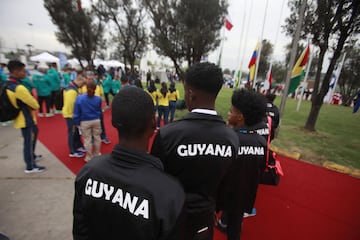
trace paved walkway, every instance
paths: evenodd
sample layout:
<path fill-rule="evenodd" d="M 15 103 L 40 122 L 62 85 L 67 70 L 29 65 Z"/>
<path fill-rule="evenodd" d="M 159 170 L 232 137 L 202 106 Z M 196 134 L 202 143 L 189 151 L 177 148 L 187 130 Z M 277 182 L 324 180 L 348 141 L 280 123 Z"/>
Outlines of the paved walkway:
<path fill-rule="evenodd" d="M 42 173 L 30 174 L 24 174 L 25 165 L 22 152 L 23 146 L 21 131 L 10 126 L 0 126 L 0 231 L 6 235 L 12 240 L 63 240 L 72 239 L 72 212 L 74 188 L 73 188 L 75 176 L 42 144 L 39 141 L 35 153 L 43 155 L 43 159 L 39 161 L 39 165 L 46 166 L 48 170 Z"/>

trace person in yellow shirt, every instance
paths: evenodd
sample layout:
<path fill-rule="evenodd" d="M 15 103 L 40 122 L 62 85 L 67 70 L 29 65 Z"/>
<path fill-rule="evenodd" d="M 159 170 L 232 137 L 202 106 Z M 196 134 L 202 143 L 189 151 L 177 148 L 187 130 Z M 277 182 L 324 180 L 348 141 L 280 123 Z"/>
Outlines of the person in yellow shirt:
<path fill-rule="evenodd" d="M 13 124 L 15 129 L 21 129 L 21 132 L 24 139 L 23 144 L 23 149 L 24 159 L 26 166 L 25 173 L 36 173 L 45 171 L 47 169 L 45 167 L 37 165 L 36 161 L 41 159 L 43 157 L 40 155 L 36 155 L 35 150 L 37 139 L 38 132 L 37 121 L 35 111 L 39 109 L 39 105 L 36 99 L 32 95 L 30 91 L 22 84 L 22 81 L 26 76 L 25 64 L 17 60 L 12 60 L 8 62 L 8 67 L 10 74 L 9 81 L 12 83 L 8 86 L 12 85 L 11 89 L 8 88 L 6 92 L 12 105 L 15 107 L 20 109 L 19 113 L 14 120 Z"/>
<path fill-rule="evenodd" d="M 77 157 L 79 158 L 85 156 L 84 152 L 86 151 L 80 138 L 79 129 L 75 126 L 73 118 L 74 112 L 74 108 L 76 99 L 79 94 L 79 89 L 85 84 L 85 79 L 82 75 L 78 75 L 75 79 L 69 83 L 69 86 L 64 89 L 63 93 L 64 105 L 63 103 L 62 113 L 65 120 L 66 120 L 68 133 L 68 143 L 70 154 L 69 152 L 69 157 Z"/>
<path fill-rule="evenodd" d="M 169 105 L 170 119 L 170 123 L 173 122 L 176 108 L 176 103 L 177 101 L 180 97 L 179 91 L 177 90 L 175 86 L 175 82 L 172 81 L 170 84 L 169 89 Z"/>
<path fill-rule="evenodd" d="M 158 104 L 157 97 L 158 94 L 157 89 L 155 85 L 155 81 L 154 80 L 150 80 L 149 86 L 147 87 L 145 91 L 150 95 L 153 101 L 154 107 L 154 114 L 156 115 L 157 108 Z"/>
<path fill-rule="evenodd" d="M 165 126 L 168 122 L 169 106 L 169 92 L 167 86 L 165 82 L 162 82 L 161 84 L 161 88 L 159 92 L 157 92 L 158 104 L 158 114 L 157 127 L 159 128 L 162 117 L 163 117 L 164 123 Z"/>

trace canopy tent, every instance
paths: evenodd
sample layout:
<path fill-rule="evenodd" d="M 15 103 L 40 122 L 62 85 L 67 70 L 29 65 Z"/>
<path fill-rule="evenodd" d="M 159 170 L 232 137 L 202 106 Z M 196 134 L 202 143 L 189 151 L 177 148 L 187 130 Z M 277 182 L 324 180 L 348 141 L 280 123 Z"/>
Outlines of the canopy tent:
<path fill-rule="evenodd" d="M 30 58 L 31 61 L 38 62 L 55 63 L 57 64 L 57 67 L 60 72 L 60 60 L 59 58 L 52 55 L 47 52 L 44 52 L 38 55 L 32 56 Z"/>

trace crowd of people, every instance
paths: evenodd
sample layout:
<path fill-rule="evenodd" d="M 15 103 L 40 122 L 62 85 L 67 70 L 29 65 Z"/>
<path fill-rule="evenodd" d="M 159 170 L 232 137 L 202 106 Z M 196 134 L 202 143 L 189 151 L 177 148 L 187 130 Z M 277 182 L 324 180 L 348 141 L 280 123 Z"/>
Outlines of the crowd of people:
<path fill-rule="evenodd" d="M 154 80 L 150 79 L 145 91 L 133 80 L 129 78 L 119 68 L 112 77 L 111 72 L 88 71 L 66 76 L 58 73 L 57 83 L 59 88 L 51 87 L 50 81 L 55 81 L 51 74 L 55 74 L 55 66 L 51 66 L 46 72 L 46 66 L 38 66 L 39 72 L 25 82 L 26 74 L 25 65 L 17 60 L 9 62 L 8 67 L 10 75 L 7 81 L 12 81 L 15 85 L 7 91 L 13 105 L 20 108 L 20 113 L 14 120 L 14 127 L 21 129 L 24 139 L 24 158 L 26 165 L 25 173 L 35 173 L 44 171 L 45 167 L 37 165 L 37 161 L 41 156 L 35 154 L 36 137 L 38 130 L 36 122 L 36 112 L 44 102 L 51 102 L 46 104 L 46 112 L 40 112 L 38 117 L 50 117 L 55 113 L 62 113 L 67 125 L 69 153 L 70 157 L 85 157 L 86 164 L 77 175 L 75 185 L 73 234 L 75 239 L 116 239 L 120 237 L 126 239 L 183 239 L 212 240 L 214 226 L 227 233 L 228 239 L 240 239 L 243 217 L 253 214 L 260 173 L 265 167 L 268 138 L 273 138 L 273 132 L 269 132 L 266 115 L 273 117 L 273 123 L 278 124 L 278 109 L 273 105 L 274 95 L 267 95 L 267 99 L 259 93 L 245 89 L 234 91 L 231 101 L 227 124 L 215 109 L 216 98 L 223 85 L 223 75 L 221 69 L 215 65 L 207 62 L 194 64 L 187 71 L 184 80 L 184 99 L 189 113 L 180 119 L 174 120 L 176 102 L 180 97 L 174 83 L 161 83 L 161 88 L 157 89 Z M 111 153 L 101 154 L 101 141 L 108 144 L 103 121 L 103 113 L 107 108 L 111 109 L 112 125 L 118 132 L 119 138 Z M 40 82 L 48 85 L 48 89 L 42 89 L 34 95 L 27 82 L 32 83 L 36 86 Z M 148 152 L 149 139 L 156 133 L 150 152 Z M 112 102 L 105 96 L 105 92 L 114 95 Z M 102 107 L 102 97 L 105 97 L 105 107 Z M 42 98 L 50 95 L 51 100 Z M 83 144 L 80 135 L 80 131 L 84 140 Z M 217 217 L 214 222 L 215 212 Z"/>

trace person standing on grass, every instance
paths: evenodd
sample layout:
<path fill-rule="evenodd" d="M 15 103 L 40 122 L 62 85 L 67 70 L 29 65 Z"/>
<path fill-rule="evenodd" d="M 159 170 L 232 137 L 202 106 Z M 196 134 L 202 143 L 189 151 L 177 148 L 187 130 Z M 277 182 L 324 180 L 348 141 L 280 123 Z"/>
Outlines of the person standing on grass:
<path fill-rule="evenodd" d="M 177 90 L 175 86 L 175 82 L 172 81 L 170 84 L 169 91 L 169 105 L 170 119 L 170 123 L 172 123 L 173 122 L 176 108 L 176 103 L 177 101 L 180 97 L 179 91 Z"/>
<path fill-rule="evenodd" d="M 217 209 L 223 210 L 222 216 L 217 225 L 221 230 L 226 231 L 228 240 L 240 240 L 241 230 L 244 213 L 252 211 L 256 198 L 260 175 L 260 172 L 264 170 L 266 162 L 267 141 L 253 130 L 253 126 L 262 121 L 266 114 L 266 106 L 264 96 L 251 90 L 242 89 L 234 92 L 231 101 L 232 105 L 228 114 L 228 124 L 232 126 L 239 139 L 240 145 L 237 159 L 233 161 L 226 176 L 219 189 L 217 201 Z"/>
<path fill-rule="evenodd" d="M 156 85 L 155 87 L 155 82 L 154 80 L 150 80 L 150 81 L 149 85 L 145 91 L 150 95 L 153 101 L 154 107 L 154 114 L 156 115 L 158 105 L 158 101 L 157 96 L 158 95 Z"/>
<path fill-rule="evenodd" d="M 139 88 L 129 87 L 119 91 L 112 101 L 112 126 L 117 129 L 119 138 L 111 153 L 95 157 L 80 170 L 75 181 L 75 190 L 73 216 L 73 234 L 74 240 L 88 239 L 93 240 L 103 239 L 110 240 L 120 239 L 143 240 L 184 240 L 184 205 L 185 195 L 181 185 L 177 180 L 163 172 L 163 165 L 159 159 L 147 153 L 149 141 L 156 127 L 156 122 L 153 110 L 153 103 L 149 95 Z"/>
<path fill-rule="evenodd" d="M 151 154 L 160 158 L 164 165 L 165 171 L 179 180 L 183 185 L 186 195 L 187 217 L 186 229 L 185 231 L 187 240 L 212 240 L 213 236 L 214 216 L 216 197 L 219 185 L 226 173 L 232 161 L 236 159 L 239 145 L 238 138 L 234 131 L 228 127 L 222 117 L 218 115 L 215 109 L 215 101 L 223 83 L 223 77 L 222 70 L 214 64 L 206 62 L 193 64 L 187 71 L 184 83 L 185 102 L 187 107 L 190 112 L 182 118 L 159 129 L 152 145 Z"/>
<path fill-rule="evenodd" d="M 25 64 L 17 60 L 12 60 L 7 64 L 10 75 L 8 81 L 11 83 L 7 89 L 6 92 L 12 105 L 21 110 L 13 122 L 15 129 L 20 129 L 24 140 L 23 143 L 23 152 L 25 164 L 26 164 L 25 173 L 36 173 L 45 171 L 47 169 L 45 167 L 37 165 L 36 162 L 42 158 L 42 155 L 36 155 L 35 151 L 37 140 L 38 132 L 37 121 L 35 111 L 39 109 L 39 105 L 36 99 L 32 95 L 30 91 L 22 84 L 22 81 L 26 76 Z"/>
<path fill-rule="evenodd" d="M 157 126 L 159 129 L 161 120 L 163 117 L 164 124 L 165 126 L 168 122 L 169 106 L 169 95 L 170 95 L 165 82 L 162 82 L 161 84 L 161 88 L 157 95 L 158 103 L 158 113 Z"/>
<path fill-rule="evenodd" d="M 81 75 L 77 75 L 74 81 L 70 82 L 68 87 L 64 90 L 63 94 L 64 104 L 62 109 L 62 113 L 67 125 L 68 137 L 69 157 L 74 157 L 79 158 L 84 156 L 86 151 L 81 141 L 79 131 L 74 122 L 74 111 L 75 103 L 76 99 L 79 94 L 79 89 L 83 86 L 85 82 L 85 78 Z"/>
<path fill-rule="evenodd" d="M 354 101 L 353 114 L 357 112 L 359 110 L 360 106 L 360 89 L 357 94 L 356 99 Z"/>
<path fill-rule="evenodd" d="M 85 148 L 87 152 L 85 159 L 86 163 L 94 156 L 100 155 L 101 137 L 101 129 L 100 118 L 102 110 L 101 107 L 102 100 L 99 96 L 95 96 L 96 85 L 93 80 L 87 80 L 87 94 L 85 94 L 78 96 L 75 102 L 74 115 L 74 124 L 80 127 L 84 141 Z"/>

